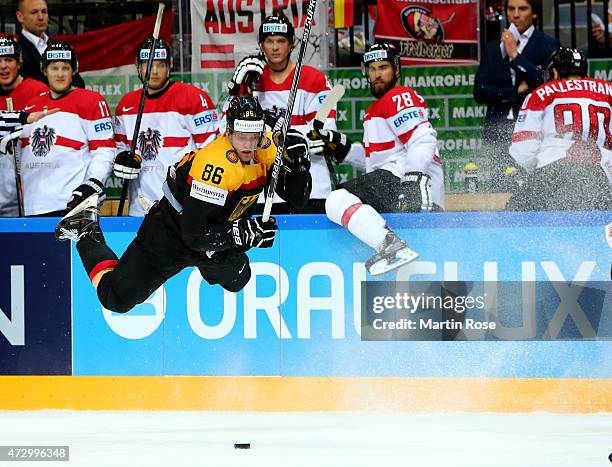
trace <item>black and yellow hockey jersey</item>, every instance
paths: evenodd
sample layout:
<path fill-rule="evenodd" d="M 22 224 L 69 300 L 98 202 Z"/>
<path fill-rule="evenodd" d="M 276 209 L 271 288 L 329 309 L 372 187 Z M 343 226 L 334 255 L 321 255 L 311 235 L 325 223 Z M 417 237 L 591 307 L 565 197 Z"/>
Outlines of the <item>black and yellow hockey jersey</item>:
<path fill-rule="evenodd" d="M 250 164 L 242 163 L 227 136 L 223 134 L 211 143 L 200 149 L 188 153 L 179 162 L 169 169 L 163 193 L 180 217 L 179 221 L 182 238 L 188 246 L 196 250 L 223 250 L 232 247 L 228 233 L 231 222 L 241 217 L 250 217 L 257 199 L 267 184 L 277 151 L 277 148 L 268 132 Z M 308 202 L 312 183 L 309 172 L 292 173 L 281 169 L 276 191 L 283 199 L 299 208 Z"/>

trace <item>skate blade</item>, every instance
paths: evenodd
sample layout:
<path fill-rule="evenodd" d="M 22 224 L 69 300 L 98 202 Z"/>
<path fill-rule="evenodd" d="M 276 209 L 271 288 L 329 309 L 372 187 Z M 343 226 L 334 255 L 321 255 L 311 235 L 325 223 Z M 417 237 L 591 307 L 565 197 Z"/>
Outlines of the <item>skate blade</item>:
<path fill-rule="evenodd" d="M 77 213 L 82 211 L 89 207 L 97 207 L 98 203 L 99 195 L 94 193 L 80 203 L 65 215 L 61 218 L 62 221 L 71 217 Z"/>
<path fill-rule="evenodd" d="M 419 254 L 409 248 L 404 248 L 396 253 L 396 256 L 391 261 L 384 259 L 375 263 L 371 265 L 368 271 L 371 275 L 380 275 L 397 268 L 402 266 L 412 261 L 417 258 Z"/>

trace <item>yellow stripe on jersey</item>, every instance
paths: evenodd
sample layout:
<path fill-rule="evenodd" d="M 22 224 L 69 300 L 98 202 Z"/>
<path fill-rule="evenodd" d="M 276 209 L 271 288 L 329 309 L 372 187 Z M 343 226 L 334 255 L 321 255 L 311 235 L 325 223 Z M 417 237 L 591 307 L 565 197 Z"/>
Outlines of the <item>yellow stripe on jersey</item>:
<path fill-rule="evenodd" d="M 176 166 L 176 169 L 180 168 L 183 165 L 191 161 L 195 157 L 196 153 L 196 151 L 191 151 L 183 156 Z"/>

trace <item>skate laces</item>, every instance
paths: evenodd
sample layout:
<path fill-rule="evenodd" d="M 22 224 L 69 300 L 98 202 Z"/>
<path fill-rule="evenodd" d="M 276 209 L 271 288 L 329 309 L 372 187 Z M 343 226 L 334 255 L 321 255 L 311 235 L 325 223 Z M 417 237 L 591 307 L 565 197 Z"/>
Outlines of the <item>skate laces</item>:
<path fill-rule="evenodd" d="M 68 240 L 76 242 L 84 236 L 89 234 L 94 240 L 99 241 L 100 236 L 97 228 L 99 211 L 97 206 L 88 206 L 69 217 L 61 219 L 56 228 L 56 238 L 61 241 Z"/>

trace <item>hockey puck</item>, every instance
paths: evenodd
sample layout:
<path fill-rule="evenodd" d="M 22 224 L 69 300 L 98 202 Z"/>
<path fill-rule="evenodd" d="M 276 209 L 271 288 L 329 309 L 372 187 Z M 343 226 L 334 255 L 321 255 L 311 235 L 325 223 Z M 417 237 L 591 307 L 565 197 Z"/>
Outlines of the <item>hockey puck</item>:
<path fill-rule="evenodd" d="M 251 445 L 250 443 L 235 443 L 234 446 L 235 449 L 250 449 Z"/>

